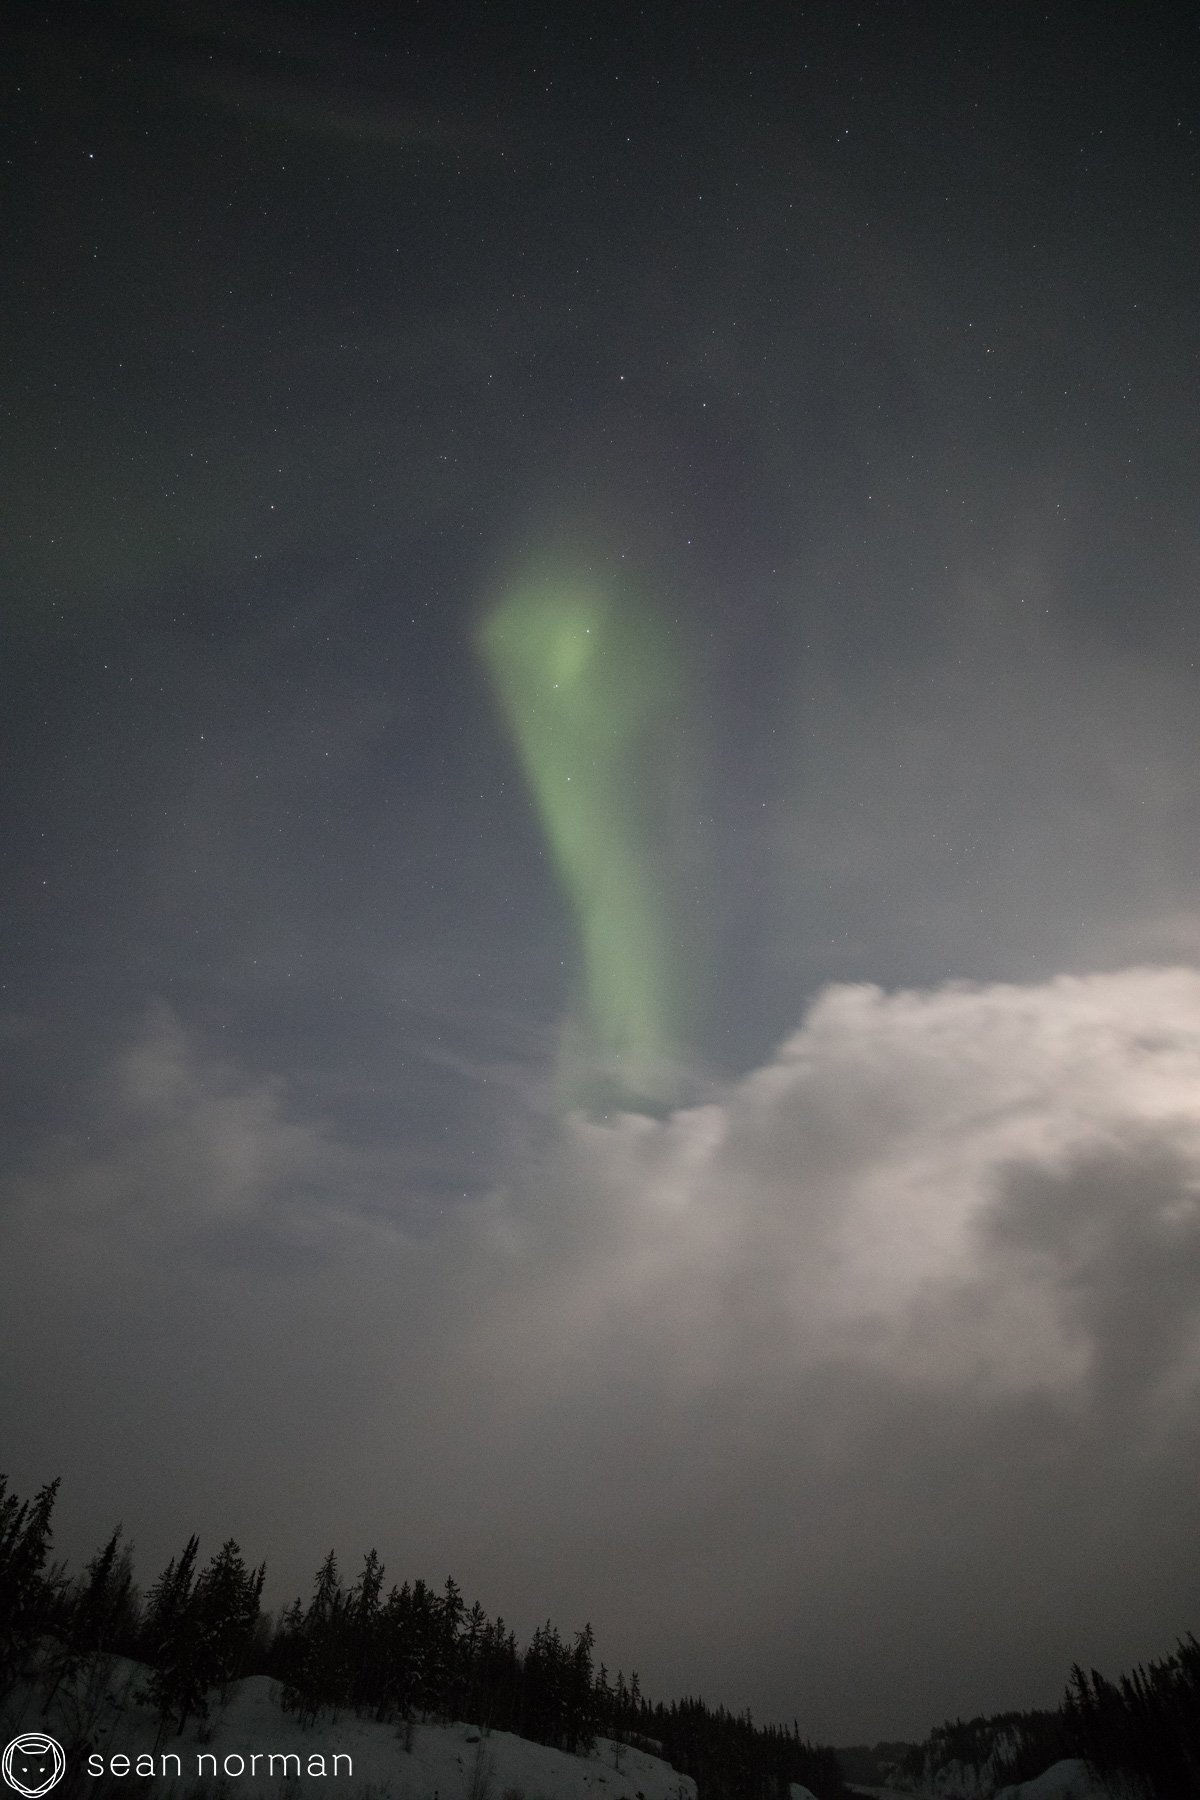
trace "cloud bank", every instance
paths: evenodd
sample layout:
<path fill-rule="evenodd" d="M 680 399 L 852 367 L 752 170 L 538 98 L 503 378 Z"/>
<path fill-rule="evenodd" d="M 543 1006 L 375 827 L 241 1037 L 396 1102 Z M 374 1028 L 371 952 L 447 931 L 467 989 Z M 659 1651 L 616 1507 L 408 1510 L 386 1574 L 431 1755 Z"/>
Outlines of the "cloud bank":
<path fill-rule="evenodd" d="M 525 1630 L 549 1610 L 567 1628 L 592 1618 L 605 1657 L 638 1667 L 650 1692 L 698 1691 L 837 1739 L 921 1729 L 946 1714 L 1054 1701 L 1071 1660 L 1109 1664 L 1167 1650 L 1200 1606 L 1194 1502 L 1200 1450 L 1200 971 L 1141 968 L 1020 986 L 964 984 L 890 994 L 870 985 L 829 987 L 771 1061 L 700 1105 L 667 1116 L 570 1117 L 487 1198 L 416 1232 L 406 1215 L 403 1164 L 291 1109 L 286 1086 L 212 1059 L 172 1012 L 158 1006 L 96 1084 L 76 1124 L 5 1183 L 0 1295 L 15 1403 L 1 1422 L 15 1480 L 67 1475 L 63 1530 L 83 1550 L 123 1516 L 149 1566 L 179 1547 L 137 1529 L 143 1511 L 267 1556 L 286 1599 L 334 1539 L 349 1562 L 375 1541 L 396 1575 L 446 1573 Z"/>

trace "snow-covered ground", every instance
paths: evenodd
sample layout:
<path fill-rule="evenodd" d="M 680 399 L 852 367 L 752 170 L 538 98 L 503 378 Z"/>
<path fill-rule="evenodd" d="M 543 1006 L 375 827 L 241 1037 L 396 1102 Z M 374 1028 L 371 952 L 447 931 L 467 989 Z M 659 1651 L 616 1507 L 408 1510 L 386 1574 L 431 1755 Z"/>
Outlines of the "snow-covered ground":
<path fill-rule="evenodd" d="M 344 1714 L 306 1729 L 279 1707 L 279 1684 L 264 1676 L 236 1683 L 225 1707 L 215 1707 L 207 1724 L 156 1746 L 156 1719 L 133 1695 L 147 1672 L 136 1664 L 114 1661 L 108 1698 L 92 1697 L 88 1751 L 68 1773 L 73 1793 L 86 1793 L 92 1781 L 115 1775 L 119 1781 L 150 1775 L 152 1796 L 182 1796 L 200 1784 L 223 1789 L 229 1800 L 282 1795 L 299 1800 L 357 1796 L 372 1800 L 679 1800 L 696 1800 L 695 1782 L 648 1753 L 601 1738 L 590 1756 L 571 1755 L 498 1731 L 486 1735 L 468 1724 L 415 1724 L 410 1731 Z M 48 1717 L 41 1715 L 41 1691 L 35 1690 L 7 1709 L 0 1725 L 5 1741 L 23 1731 L 43 1731 L 69 1741 L 80 1724 L 78 1696 L 56 1701 Z"/>
<path fill-rule="evenodd" d="M 1057 1762 L 1037 1777 L 1022 1783 L 1007 1785 L 993 1794 L 992 1800 L 1118 1800 L 1104 1787 L 1098 1786 L 1089 1775 L 1084 1763 L 1076 1758 Z M 851 1784 L 851 1792 L 874 1800 L 927 1800 L 927 1789 L 908 1791 Z M 932 1800 L 949 1800 L 949 1795 L 963 1792 L 948 1775 L 946 1785 L 936 1784 L 928 1793 Z"/>
<path fill-rule="evenodd" d="M 39 1684 L 12 1700 L 0 1715 L 0 1743 L 26 1731 L 48 1732 L 67 1745 L 86 1734 L 88 1748 L 67 1771 L 72 1800 L 90 1790 L 148 1775 L 151 1800 L 181 1800 L 200 1785 L 231 1800 L 485 1800 L 696 1800 L 695 1782 L 645 1750 L 600 1739 L 590 1756 L 571 1755 L 498 1730 L 487 1734 L 468 1724 L 380 1724 L 345 1713 L 306 1729 L 279 1705 L 279 1683 L 257 1676 L 234 1685 L 224 1706 L 214 1705 L 209 1721 L 156 1744 L 157 1719 L 135 1694 L 149 1672 L 141 1665 L 115 1658 L 54 1701 L 48 1716 L 41 1712 L 43 1689 Z M 1082 1761 L 1059 1761 L 1034 1780 L 1002 1788 L 992 1800 L 1117 1800 L 1092 1782 Z M 852 1792 L 876 1800 L 926 1800 L 926 1793 L 852 1785 Z M 951 1779 L 956 1770 L 938 1770 L 928 1800 L 947 1800 L 964 1789 Z M 815 1800 L 808 1788 L 792 1783 L 790 1800 Z"/>
<path fill-rule="evenodd" d="M 1005 1787 L 995 1796 L 995 1800 L 1110 1800 L 1106 1789 L 1098 1786 L 1089 1775 L 1085 1764 L 1079 1759 L 1066 1759 L 1056 1763 L 1035 1779 Z"/>

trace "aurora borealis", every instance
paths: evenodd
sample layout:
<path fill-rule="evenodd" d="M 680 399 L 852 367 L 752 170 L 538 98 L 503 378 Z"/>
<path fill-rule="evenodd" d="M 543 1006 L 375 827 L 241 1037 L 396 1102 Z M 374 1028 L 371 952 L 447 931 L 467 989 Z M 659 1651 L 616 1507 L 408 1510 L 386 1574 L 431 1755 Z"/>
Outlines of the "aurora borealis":
<path fill-rule="evenodd" d="M 670 840 L 686 807 L 681 669 L 668 634 L 644 600 L 615 586 L 602 587 L 594 574 L 553 566 L 525 574 L 485 616 L 480 642 L 514 736 L 554 859 L 577 920 L 583 967 L 578 1062 L 601 1073 L 624 1101 L 652 1098 L 666 1083 L 669 1062 L 680 1055 L 684 977 L 679 918 L 672 915 Z"/>

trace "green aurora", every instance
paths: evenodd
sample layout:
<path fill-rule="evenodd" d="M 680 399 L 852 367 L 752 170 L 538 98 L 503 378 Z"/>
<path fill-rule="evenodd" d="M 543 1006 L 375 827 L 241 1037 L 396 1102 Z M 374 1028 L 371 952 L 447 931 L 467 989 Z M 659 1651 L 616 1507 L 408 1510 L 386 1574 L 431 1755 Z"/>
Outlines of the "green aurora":
<path fill-rule="evenodd" d="M 565 1086 L 571 1099 L 599 1078 L 625 1097 L 651 1098 L 663 1091 L 685 1022 L 679 910 L 672 902 L 671 848 L 678 841 L 679 787 L 685 764 L 680 727 L 683 670 L 671 635 L 648 604 L 624 585 L 567 570 L 541 568 L 518 579 L 485 616 L 479 640 L 581 935 L 583 988 L 566 1051 Z"/>

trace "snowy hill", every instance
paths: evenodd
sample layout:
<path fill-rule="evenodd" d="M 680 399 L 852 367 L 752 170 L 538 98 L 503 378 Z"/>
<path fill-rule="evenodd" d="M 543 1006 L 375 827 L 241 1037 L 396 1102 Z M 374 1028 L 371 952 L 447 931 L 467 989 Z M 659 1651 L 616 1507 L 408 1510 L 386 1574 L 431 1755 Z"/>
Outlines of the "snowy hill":
<path fill-rule="evenodd" d="M 583 1800 L 696 1800 L 695 1782 L 644 1751 L 601 1739 L 589 1756 L 572 1755 L 499 1731 L 488 1734 L 466 1724 L 414 1724 L 409 1730 L 344 1714 L 308 1730 L 279 1706 L 279 1683 L 262 1676 L 237 1683 L 206 1724 L 156 1745 L 156 1720 L 150 1708 L 137 1702 L 133 1694 L 147 1672 L 139 1665 L 113 1658 L 108 1695 L 93 1695 L 88 1718 L 81 1718 L 79 1694 L 60 1696 L 43 1718 L 40 1690 L 9 1707 L 1 1724 L 7 1737 L 22 1731 L 47 1731 L 68 1743 L 86 1726 L 86 1751 L 75 1759 L 82 1781 L 72 1782 L 73 1792 L 86 1794 L 93 1778 L 98 1787 L 150 1775 L 154 1796 L 183 1796 L 202 1783 L 235 1799 L 285 1795 L 290 1800 L 316 1800 L 316 1796 L 371 1796 L 371 1800 Z"/>
<path fill-rule="evenodd" d="M 1005 1787 L 995 1796 L 995 1800 L 1108 1800 L 1108 1790 L 1096 1784 L 1082 1761 L 1077 1759 L 1065 1759 L 1056 1763 L 1035 1779 Z"/>
<path fill-rule="evenodd" d="M 1065 1759 L 1057 1762 L 1034 1779 L 996 1789 L 988 1786 L 986 1775 L 970 1767 L 956 1764 L 938 1768 L 931 1783 L 908 1789 L 873 1787 L 849 1784 L 853 1793 L 875 1800 L 985 1800 L 1065 1800 L 1119 1800 L 1107 1787 L 1095 1783 L 1083 1762 L 1077 1759 Z"/>

